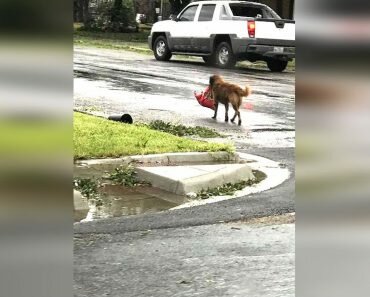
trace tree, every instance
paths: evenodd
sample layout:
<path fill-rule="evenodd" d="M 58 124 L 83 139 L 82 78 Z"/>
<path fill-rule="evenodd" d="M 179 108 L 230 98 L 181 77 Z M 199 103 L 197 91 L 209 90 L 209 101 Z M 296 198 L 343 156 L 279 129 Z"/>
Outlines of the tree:
<path fill-rule="evenodd" d="M 119 31 L 125 32 L 124 31 L 129 27 L 135 27 L 137 26 L 135 18 L 135 12 L 133 0 L 121 0 L 122 6 L 120 13 L 119 19 L 120 23 Z M 118 1 L 120 0 L 115 0 Z"/>
<path fill-rule="evenodd" d="M 79 0 L 81 7 L 82 5 L 83 15 L 83 22 L 85 26 L 89 26 L 90 21 L 91 21 L 89 9 L 90 0 Z"/>
<path fill-rule="evenodd" d="M 74 0 L 73 3 L 73 21 L 76 22 L 83 22 L 83 8 L 80 2 L 82 2 L 79 0 Z"/>
<path fill-rule="evenodd" d="M 114 0 L 114 1 L 111 13 L 111 27 L 113 30 L 114 31 L 119 31 L 120 25 L 121 27 L 121 22 L 125 21 L 124 20 L 123 15 L 123 11 L 122 0 Z"/>
<path fill-rule="evenodd" d="M 89 23 L 89 22 L 91 19 L 90 11 L 89 10 L 90 0 L 73 0 L 74 9 L 73 13 L 74 21 L 77 22 L 83 22 L 85 27 L 88 27 Z"/>
<path fill-rule="evenodd" d="M 171 14 L 175 14 L 176 15 L 186 6 L 190 3 L 190 0 L 169 0 L 169 2 L 171 6 Z"/>
<path fill-rule="evenodd" d="M 91 30 L 102 31 L 121 32 L 125 32 L 137 30 L 137 25 L 135 19 L 134 6 L 132 0 L 115 0 L 113 1 L 98 1 L 92 12 L 92 16 L 89 21 L 84 27 Z"/>

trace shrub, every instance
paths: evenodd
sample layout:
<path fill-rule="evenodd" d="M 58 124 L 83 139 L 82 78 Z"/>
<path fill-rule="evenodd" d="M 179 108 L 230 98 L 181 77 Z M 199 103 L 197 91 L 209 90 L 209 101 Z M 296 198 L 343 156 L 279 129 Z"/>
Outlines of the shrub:
<path fill-rule="evenodd" d="M 97 31 L 120 32 L 133 32 L 138 30 L 138 25 L 135 20 L 135 16 L 134 9 L 133 0 L 115 0 L 113 1 L 99 1 L 97 5 L 92 14 L 91 21 L 87 24 L 86 28 L 90 30 Z"/>

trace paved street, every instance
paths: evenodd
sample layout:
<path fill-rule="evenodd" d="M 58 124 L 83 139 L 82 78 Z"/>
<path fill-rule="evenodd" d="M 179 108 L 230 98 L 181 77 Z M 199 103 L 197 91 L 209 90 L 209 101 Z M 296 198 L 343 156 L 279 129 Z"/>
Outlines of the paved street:
<path fill-rule="evenodd" d="M 245 147 L 294 147 L 295 111 L 295 77 L 294 73 L 286 73 L 276 74 L 266 70 L 248 70 L 244 69 L 224 70 L 205 66 L 204 62 L 187 62 L 175 60 L 168 62 L 159 62 L 150 56 L 132 53 L 98 49 L 76 49 L 75 50 L 75 77 L 74 87 L 76 107 L 92 108 L 95 112 L 103 112 L 107 115 L 114 113 L 130 112 L 135 121 L 142 121 L 159 120 L 177 122 L 187 125 L 197 125 L 210 127 L 230 135 Z M 244 101 L 252 104 L 253 110 L 241 109 L 243 123 L 241 128 L 231 123 L 224 125 L 224 107 L 220 105 L 217 123 L 212 119 L 213 111 L 200 106 L 194 96 L 192 92 L 204 90 L 208 84 L 210 76 L 215 73 L 222 75 L 226 80 L 243 86 L 250 84 L 253 94 Z M 230 116 L 234 111 L 230 110 Z"/>
<path fill-rule="evenodd" d="M 136 216 L 111 219 L 75 225 L 76 240 L 75 249 L 75 296 L 252 296 L 294 296 L 294 224 L 290 223 L 264 227 L 243 224 L 235 229 L 225 222 L 249 220 L 255 218 L 274 216 L 294 212 L 294 142 L 295 138 L 294 73 L 275 74 L 268 71 L 243 69 L 223 70 L 207 67 L 202 63 L 185 61 L 157 62 L 153 57 L 134 53 L 99 49 L 75 48 L 75 108 L 103 115 L 126 112 L 130 113 L 136 122 L 157 119 L 191 125 L 207 126 L 228 135 L 227 141 L 234 141 L 238 151 L 262 156 L 279 162 L 291 172 L 290 178 L 277 187 L 264 192 L 197 207 Z M 209 76 L 216 73 L 221 74 L 228 81 L 243 85 L 250 85 L 254 93 L 245 101 L 252 104 L 253 110 L 242 109 L 242 127 L 223 122 L 224 108 L 220 107 L 217 123 L 211 119 L 213 111 L 199 106 L 193 95 L 193 91 L 200 91 L 207 87 Z"/>
<path fill-rule="evenodd" d="M 191 297 L 195 296 L 222 297 L 270 296 L 279 297 L 294 296 L 294 224 L 287 224 L 286 218 L 281 225 L 236 223 L 200 226 L 189 228 L 175 228 L 113 234 L 103 234 L 75 235 L 75 296 L 86 297 L 118 296 L 143 297 Z"/>

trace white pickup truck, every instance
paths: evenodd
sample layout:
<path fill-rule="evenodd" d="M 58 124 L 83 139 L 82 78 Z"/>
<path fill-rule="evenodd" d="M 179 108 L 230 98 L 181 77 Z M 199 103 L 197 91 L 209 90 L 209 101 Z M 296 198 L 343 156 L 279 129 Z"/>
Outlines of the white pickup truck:
<path fill-rule="evenodd" d="M 173 54 L 179 54 L 201 56 L 205 62 L 223 68 L 233 67 L 237 61 L 246 60 L 253 62 L 260 60 L 266 61 L 270 71 L 281 72 L 286 68 L 288 62 L 295 57 L 295 21 L 282 19 L 270 7 L 258 3 L 242 1 L 199 1 L 191 3 L 182 10 L 177 17 L 168 20 L 155 23 L 148 38 L 149 47 L 153 50 L 156 59 L 162 61 L 168 61 Z"/>

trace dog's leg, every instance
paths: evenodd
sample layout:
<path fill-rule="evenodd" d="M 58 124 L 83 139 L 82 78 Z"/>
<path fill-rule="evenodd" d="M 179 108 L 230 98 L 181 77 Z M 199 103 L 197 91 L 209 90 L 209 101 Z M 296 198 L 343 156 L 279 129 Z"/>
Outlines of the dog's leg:
<path fill-rule="evenodd" d="M 228 117 L 229 103 L 226 103 L 225 106 L 225 122 L 228 122 L 229 118 Z"/>
<path fill-rule="evenodd" d="M 237 111 L 238 115 L 238 120 L 239 118 L 238 125 L 240 126 L 242 122 L 240 114 L 240 111 L 239 110 Z"/>
<path fill-rule="evenodd" d="M 234 104 L 232 104 L 233 110 L 234 108 L 235 113 L 232 119 L 231 120 L 231 121 L 233 124 L 237 115 L 238 115 L 237 108 Z"/>
<path fill-rule="evenodd" d="M 216 119 L 217 117 L 218 106 L 219 104 L 216 100 L 214 105 L 215 109 L 214 116 L 213 115 L 212 119 Z"/>

